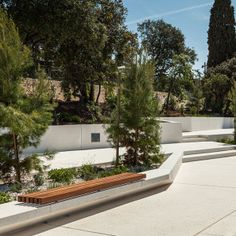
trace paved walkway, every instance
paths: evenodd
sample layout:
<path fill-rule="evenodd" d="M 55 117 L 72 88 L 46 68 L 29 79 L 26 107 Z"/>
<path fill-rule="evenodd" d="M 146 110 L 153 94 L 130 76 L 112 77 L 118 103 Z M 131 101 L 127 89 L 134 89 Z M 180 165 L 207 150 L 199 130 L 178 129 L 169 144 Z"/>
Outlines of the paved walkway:
<path fill-rule="evenodd" d="M 55 221 L 51 221 L 46 224 L 42 224 L 23 232 L 14 235 L 21 236 L 33 235 L 48 236 L 74 235 L 85 236 L 170 236 L 191 236 L 195 235 L 208 236 L 232 236 L 236 234 L 236 157 L 226 158 L 195 162 L 183 164 L 174 183 L 168 188 L 156 189 L 142 194 L 123 199 L 119 199 L 96 208 L 87 209 L 78 213 L 60 218 Z"/>
<path fill-rule="evenodd" d="M 216 136 L 223 135 L 233 135 L 234 131 L 234 129 L 218 129 L 216 130 L 207 130 L 197 131 L 187 132 L 183 132 L 183 138 L 199 135 L 204 136 L 211 136 L 218 135 Z"/>
<path fill-rule="evenodd" d="M 106 148 L 104 149 L 100 149 L 82 150 L 72 151 L 60 152 L 56 153 L 54 159 L 50 161 L 44 160 L 46 165 L 50 165 L 49 169 L 64 168 L 68 168 L 81 166 L 83 164 L 95 164 L 111 162 L 115 160 L 116 153 L 114 148 Z M 173 153 L 171 152 L 182 150 L 182 151 L 203 149 L 220 147 L 222 146 L 226 146 L 226 144 L 208 141 L 208 142 L 179 143 L 171 144 L 162 144 L 161 149 L 163 153 Z M 121 147 L 120 154 L 124 153 L 125 149 Z"/>

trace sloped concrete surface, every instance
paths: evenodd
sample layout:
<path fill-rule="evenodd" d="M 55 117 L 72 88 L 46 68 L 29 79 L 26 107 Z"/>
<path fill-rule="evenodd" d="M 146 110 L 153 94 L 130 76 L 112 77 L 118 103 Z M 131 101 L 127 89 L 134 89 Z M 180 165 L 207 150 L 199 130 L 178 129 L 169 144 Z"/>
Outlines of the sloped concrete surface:
<path fill-rule="evenodd" d="M 102 210 L 90 209 L 90 213 L 79 212 L 71 216 L 63 217 L 55 221 L 51 221 L 46 224 L 41 224 L 24 231 L 14 234 L 19 236 L 23 235 L 58 236 L 65 235 L 96 236 L 100 235 L 117 236 L 141 236 L 145 235 L 152 236 L 170 236 L 217 235 L 236 235 L 236 170 L 236 157 L 229 157 L 231 158 L 218 159 L 196 162 L 182 164 L 181 168 L 173 184 L 167 188 L 160 191 L 155 190 L 149 195 L 139 198 L 129 200 L 126 198 L 122 204 L 116 203 L 120 200 L 113 201 L 104 206 Z"/>

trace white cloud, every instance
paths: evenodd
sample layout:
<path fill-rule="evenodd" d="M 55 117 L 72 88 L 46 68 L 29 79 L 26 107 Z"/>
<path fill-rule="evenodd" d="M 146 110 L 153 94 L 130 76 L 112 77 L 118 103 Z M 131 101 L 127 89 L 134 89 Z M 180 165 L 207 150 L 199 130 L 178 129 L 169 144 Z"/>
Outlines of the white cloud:
<path fill-rule="evenodd" d="M 208 3 L 197 5 L 192 6 L 179 9 L 171 11 L 165 12 L 158 14 L 144 17 L 133 21 L 127 22 L 127 25 L 131 25 L 139 23 L 149 19 L 160 18 L 166 16 L 168 16 L 178 14 L 184 12 L 190 11 L 201 8 L 207 7 L 212 5 L 212 2 L 208 2 Z"/>

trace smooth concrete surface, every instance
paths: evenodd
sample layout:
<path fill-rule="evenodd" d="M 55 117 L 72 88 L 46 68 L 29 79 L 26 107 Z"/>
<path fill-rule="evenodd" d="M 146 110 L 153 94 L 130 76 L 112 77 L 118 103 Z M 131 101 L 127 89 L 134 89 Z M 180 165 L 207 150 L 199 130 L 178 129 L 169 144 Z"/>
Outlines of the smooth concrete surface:
<path fill-rule="evenodd" d="M 119 200 L 110 202 L 98 209 L 90 209 L 85 211 L 77 212 L 77 214 L 65 216 L 54 221 L 50 221 L 45 224 L 40 224 L 23 231 L 8 235 L 26 236 L 30 235 L 51 236 L 75 235 L 86 236 L 97 236 L 101 235 L 106 236 L 188 236 L 200 235 L 205 236 L 232 236 L 236 235 L 236 170 L 236 157 L 211 160 L 183 164 L 173 184 L 168 188 L 157 191 L 153 190 L 150 194 L 144 194 L 143 198 L 131 197 L 131 199 Z"/>
<path fill-rule="evenodd" d="M 72 151 L 60 152 L 56 153 L 53 160 L 47 160 L 44 158 L 41 159 L 45 162 L 45 165 L 50 165 L 48 170 L 53 169 L 77 167 L 78 167 L 84 164 L 94 164 L 109 163 L 115 160 L 115 149 L 111 148 L 104 149 L 82 150 Z M 165 154 L 169 154 L 180 151 L 184 152 L 197 150 L 201 150 L 218 148 L 222 147 L 231 146 L 226 144 L 215 142 L 200 142 L 198 143 L 195 142 L 191 143 L 186 143 L 164 144 L 161 145 L 161 151 Z M 125 148 L 120 148 L 120 154 L 125 152 Z"/>
<path fill-rule="evenodd" d="M 182 124 L 182 131 L 184 132 L 204 130 L 209 130 L 224 129 L 233 128 L 234 126 L 234 119 L 231 117 L 162 117 L 162 119 L 178 122 Z"/>
<path fill-rule="evenodd" d="M 76 198 L 73 198 L 51 204 L 46 205 L 24 204 L 15 202 L 3 205 L 3 207 L 0 206 L 0 233 L 5 233 L 11 230 L 24 227 L 37 222 L 50 219 L 57 216 L 70 213 L 75 210 L 84 206 L 94 204 L 98 204 L 102 201 L 108 201 L 114 198 L 120 197 L 129 194 L 135 193 L 138 195 L 140 191 L 144 191 L 154 187 L 158 187 L 170 184 L 172 183 L 182 163 L 183 152 L 176 152 L 169 156 L 161 166 L 157 169 L 149 171 L 142 172 L 146 174 L 146 178 L 144 180 L 138 181 L 112 188 L 101 191 L 97 191 L 93 193 L 80 196 Z M 11 211 L 5 211 L 8 207 Z"/>

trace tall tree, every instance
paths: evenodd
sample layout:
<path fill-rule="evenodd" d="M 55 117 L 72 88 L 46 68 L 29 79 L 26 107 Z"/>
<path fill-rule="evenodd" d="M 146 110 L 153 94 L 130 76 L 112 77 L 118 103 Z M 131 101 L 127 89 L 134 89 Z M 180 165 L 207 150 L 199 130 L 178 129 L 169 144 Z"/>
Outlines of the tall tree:
<path fill-rule="evenodd" d="M 211 10 L 211 14 L 208 35 L 208 47 L 209 51 L 208 60 L 208 68 L 216 66 L 229 59 L 231 59 L 236 51 L 236 40 L 235 25 L 234 8 L 231 4 L 231 0 L 215 0 L 214 4 Z"/>
<path fill-rule="evenodd" d="M 154 163 L 160 163 L 161 159 L 159 153 L 159 121 L 157 120 L 158 114 L 158 104 L 154 94 L 153 86 L 154 68 L 150 62 L 143 61 L 136 64 L 132 64 L 130 68 L 127 69 L 122 90 L 122 98 L 121 107 L 116 109 L 113 114 L 113 119 L 111 124 L 107 131 L 110 135 L 110 139 L 113 143 L 117 143 L 117 136 L 119 136 L 120 145 L 126 147 L 126 152 L 124 155 L 124 164 L 128 166 L 138 166 L 142 165 L 146 166 L 150 166 Z M 120 124 L 117 124 L 117 117 L 120 116 Z"/>
<path fill-rule="evenodd" d="M 21 182 L 22 178 L 22 173 L 26 173 L 33 169 L 41 169 L 40 161 L 35 156 L 23 154 L 23 150 L 30 146 L 37 146 L 41 136 L 46 130 L 51 121 L 51 116 L 52 106 L 50 103 L 50 93 L 48 90 L 48 85 L 45 81 L 46 74 L 42 72 L 37 74 L 38 82 L 35 86 L 33 92 L 29 97 L 25 95 L 21 87 L 21 83 L 24 72 L 30 64 L 31 59 L 29 49 L 22 44 L 17 30 L 12 20 L 10 20 L 4 12 L 0 9 L 0 128 L 7 128 L 6 132 L 0 136 L 0 170 L 1 176 L 7 174 L 14 173 L 17 181 Z"/>
<path fill-rule="evenodd" d="M 9 1 L 3 0 L 2 4 L 12 16 L 19 28 L 24 43 L 32 49 L 34 60 L 44 66 L 47 72 L 53 76 L 55 69 L 60 74 L 66 94 L 70 97 L 71 93 L 75 96 L 80 96 L 84 101 L 93 100 L 93 84 L 101 85 L 104 81 L 109 80 L 115 77 L 117 64 L 122 64 L 130 57 L 128 56 L 135 40 L 135 36 L 127 30 L 124 23 L 125 19 L 126 11 L 121 0 L 53 0 L 42 0 L 24 0 L 20 1 L 16 0 Z"/>
<path fill-rule="evenodd" d="M 174 57 L 177 55 L 184 54 L 188 56 L 189 62 L 194 63 L 195 59 L 196 59 L 196 55 L 193 49 L 186 47 L 183 33 L 177 28 L 169 24 L 162 20 L 148 20 L 143 22 L 143 23 L 139 25 L 138 29 L 141 35 L 143 45 L 148 54 L 153 60 L 156 66 L 156 78 L 157 86 L 158 90 L 168 91 L 169 87 L 165 85 L 168 79 L 167 75 L 169 74 L 170 69 L 174 63 Z"/>

